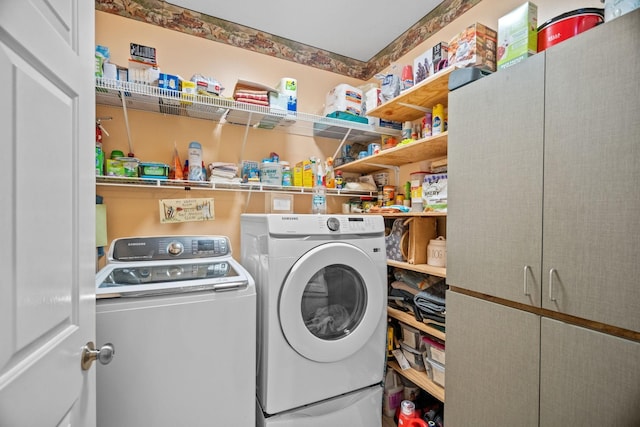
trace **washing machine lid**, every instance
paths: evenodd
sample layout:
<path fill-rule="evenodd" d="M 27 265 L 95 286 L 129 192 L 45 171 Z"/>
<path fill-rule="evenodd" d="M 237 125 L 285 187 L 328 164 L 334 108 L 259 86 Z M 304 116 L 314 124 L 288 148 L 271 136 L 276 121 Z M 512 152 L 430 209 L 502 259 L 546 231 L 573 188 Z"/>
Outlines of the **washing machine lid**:
<path fill-rule="evenodd" d="M 316 247 L 306 253 L 294 263 L 283 284 L 280 295 L 278 310 L 281 327 L 284 335 L 290 346 L 301 355 L 310 360 L 320 362 L 335 362 L 348 357 L 362 348 L 376 330 L 386 306 L 386 278 L 372 258 L 361 249 L 353 245 L 342 242 L 331 242 Z M 325 298 L 313 315 L 313 319 L 309 319 L 308 300 L 313 294 L 323 296 L 323 291 Z M 326 324 L 331 324 L 333 329 L 327 328 Z"/>
<path fill-rule="evenodd" d="M 96 298 L 131 297 L 204 291 L 223 291 L 234 290 L 247 287 L 249 283 L 248 277 L 241 266 L 231 257 L 222 259 L 216 258 L 196 259 L 177 261 L 161 261 L 118 263 L 108 264 L 96 274 Z"/>

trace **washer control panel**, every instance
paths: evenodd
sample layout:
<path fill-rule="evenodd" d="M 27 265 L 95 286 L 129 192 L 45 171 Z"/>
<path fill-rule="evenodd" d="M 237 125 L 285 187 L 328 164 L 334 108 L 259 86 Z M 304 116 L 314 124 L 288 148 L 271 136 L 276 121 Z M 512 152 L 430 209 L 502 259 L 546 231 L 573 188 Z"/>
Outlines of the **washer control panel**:
<path fill-rule="evenodd" d="M 231 256 L 230 240 L 225 236 L 163 236 L 159 237 L 142 237 L 117 239 L 112 242 L 109 253 L 109 262 L 125 261 L 127 262 L 136 261 L 165 260 L 178 259 L 190 259 Z"/>

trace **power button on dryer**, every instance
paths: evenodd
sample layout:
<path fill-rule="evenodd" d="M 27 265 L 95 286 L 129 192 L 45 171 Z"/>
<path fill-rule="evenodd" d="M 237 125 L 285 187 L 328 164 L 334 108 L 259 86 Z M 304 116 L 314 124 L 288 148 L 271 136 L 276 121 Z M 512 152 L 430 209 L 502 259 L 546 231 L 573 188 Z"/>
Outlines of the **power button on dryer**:
<path fill-rule="evenodd" d="M 340 222 L 337 218 L 333 217 L 330 217 L 327 221 L 327 227 L 332 231 L 339 231 L 340 227 Z"/>
<path fill-rule="evenodd" d="M 182 243 L 178 241 L 172 241 L 167 247 L 167 252 L 171 255 L 177 256 L 183 253 L 184 249 L 184 247 Z"/>

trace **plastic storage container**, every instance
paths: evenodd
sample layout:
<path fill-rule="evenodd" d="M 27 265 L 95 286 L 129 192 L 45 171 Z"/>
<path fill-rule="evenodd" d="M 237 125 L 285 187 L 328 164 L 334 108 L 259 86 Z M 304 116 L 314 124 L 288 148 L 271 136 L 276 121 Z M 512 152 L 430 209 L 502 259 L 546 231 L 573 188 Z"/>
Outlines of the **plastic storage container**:
<path fill-rule="evenodd" d="M 424 335 L 421 339 L 425 344 L 425 348 L 427 357 L 445 366 L 445 345 L 430 338 Z"/>
<path fill-rule="evenodd" d="M 283 178 L 283 168 L 280 163 L 268 162 L 262 162 L 260 168 L 260 181 L 264 184 L 275 185 L 282 186 Z"/>
<path fill-rule="evenodd" d="M 408 361 L 412 368 L 418 371 L 424 371 L 426 370 L 423 357 L 423 352 L 417 350 L 407 345 L 403 342 L 401 345 L 401 349 L 405 357 Z"/>
<path fill-rule="evenodd" d="M 424 365 L 426 368 L 427 374 L 430 379 L 435 383 L 445 388 L 445 366 L 425 356 Z"/>
<path fill-rule="evenodd" d="M 401 322 L 399 322 L 402 332 L 402 342 L 406 345 L 414 349 L 419 352 L 425 351 L 425 342 L 421 340 L 421 335 L 419 330 L 411 326 Z"/>

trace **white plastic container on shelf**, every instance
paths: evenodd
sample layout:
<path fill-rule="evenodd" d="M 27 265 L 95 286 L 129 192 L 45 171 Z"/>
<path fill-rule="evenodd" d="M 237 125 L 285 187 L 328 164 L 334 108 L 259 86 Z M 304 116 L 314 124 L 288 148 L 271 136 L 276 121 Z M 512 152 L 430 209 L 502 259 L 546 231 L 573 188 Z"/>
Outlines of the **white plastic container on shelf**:
<path fill-rule="evenodd" d="M 203 176 L 202 163 L 202 148 L 200 143 L 194 141 L 190 142 L 188 150 L 189 170 L 189 174 L 188 179 L 192 181 L 205 181 L 206 177 Z"/>
<path fill-rule="evenodd" d="M 445 387 L 445 366 L 425 356 L 424 359 L 424 363 L 427 373 L 428 377 L 434 382 L 440 386 Z"/>

